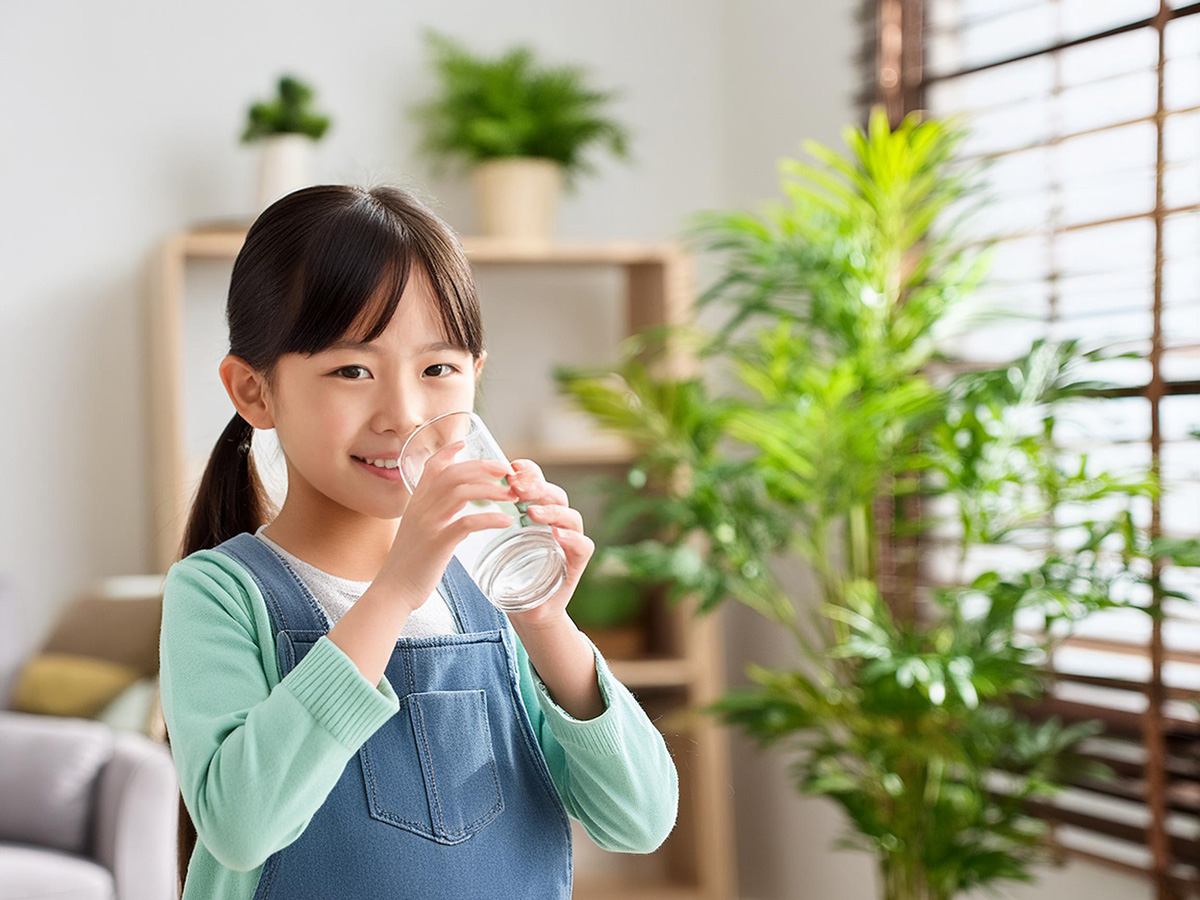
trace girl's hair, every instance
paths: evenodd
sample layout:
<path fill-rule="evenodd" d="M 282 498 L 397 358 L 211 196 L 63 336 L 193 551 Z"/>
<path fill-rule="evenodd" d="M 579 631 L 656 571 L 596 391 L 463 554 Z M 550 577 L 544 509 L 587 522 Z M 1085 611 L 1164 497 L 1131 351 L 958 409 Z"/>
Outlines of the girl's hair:
<path fill-rule="evenodd" d="M 411 192 L 390 186 L 319 185 L 295 191 L 272 203 L 252 224 L 233 266 L 226 310 L 231 353 L 245 361 L 273 388 L 276 362 L 284 353 L 314 354 L 356 330 L 355 340 L 373 341 L 385 330 L 395 312 L 414 264 L 421 266 L 434 293 L 446 340 L 479 358 L 483 350 L 483 330 L 474 279 L 460 241 L 450 227 Z M 253 427 L 236 412 L 218 439 L 199 484 L 180 550 L 180 559 L 265 524 L 273 507 L 255 468 L 250 449 Z M 179 793 L 178 870 L 180 897 L 197 834 Z"/>

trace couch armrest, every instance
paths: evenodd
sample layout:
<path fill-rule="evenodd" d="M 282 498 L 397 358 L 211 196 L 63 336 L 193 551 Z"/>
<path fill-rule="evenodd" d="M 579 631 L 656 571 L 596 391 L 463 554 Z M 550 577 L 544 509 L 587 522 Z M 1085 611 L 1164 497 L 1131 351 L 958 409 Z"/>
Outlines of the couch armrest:
<path fill-rule="evenodd" d="M 112 757 L 114 738 L 113 730 L 100 722 L 0 710 L 0 799 L 0 839 L 83 855 L 89 853 L 94 819 L 94 796 L 100 776 Z"/>
<path fill-rule="evenodd" d="M 166 746 L 135 732 L 116 732 L 113 757 L 100 774 L 95 811 L 93 857 L 113 873 L 118 900 L 166 900 L 177 897 L 176 870 L 176 843 L 178 803 L 178 784 L 171 754 Z"/>

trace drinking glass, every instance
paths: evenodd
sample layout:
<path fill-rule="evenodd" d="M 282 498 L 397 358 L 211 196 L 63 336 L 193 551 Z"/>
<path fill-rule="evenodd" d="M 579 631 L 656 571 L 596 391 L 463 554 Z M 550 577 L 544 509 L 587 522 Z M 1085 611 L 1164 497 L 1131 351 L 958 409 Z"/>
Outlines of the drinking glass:
<path fill-rule="evenodd" d="M 534 608 L 547 600 L 563 584 L 567 571 L 566 559 L 549 526 L 533 522 L 526 514 L 527 502 L 479 500 L 470 502 L 464 510 L 469 513 L 471 506 L 494 507 L 513 516 L 516 522 L 496 535 L 480 552 L 473 567 L 472 576 L 489 601 L 503 611 L 522 611 Z M 453 461 L 482 459 L 502 461 L 515 474 L 509 461 L 480 417 L 471 411 L 455 411 L 433 417 L 419 426 L 409 437 L 401 450 L 398 469 L 410 493 L 414 491 L 427 460 L 441 448 L 458 441 L 464 441 L 464 447 L 455 454 Z M 498 481 L 507 485 L 507 476 Z"/>

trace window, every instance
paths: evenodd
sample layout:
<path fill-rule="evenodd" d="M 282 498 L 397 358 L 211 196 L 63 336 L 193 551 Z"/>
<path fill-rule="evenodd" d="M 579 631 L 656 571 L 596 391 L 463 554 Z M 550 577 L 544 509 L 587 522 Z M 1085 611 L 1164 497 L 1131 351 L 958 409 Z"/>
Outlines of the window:
<path fill-rule="evenodd" d="M 863 109 L 883 101 L 894 124 L 914 108 L 936 115 L 969 113 L 972 133 L 962 147 L 963 155 L 992 161 L 987 183 L 994 202 L 975 225 L 977 238 L 998 240 L 987 292 L 1032 317 L 977 332 L 959 351 L 971 361 L 998 363 L 1022 353 L 1034 336 L 1075 337 L 1136 353 L 1136 358 L 1109 362 L 1091 373 L 1120 387 L 1080 407 L 1057 435 L 1065 453 L 1082 454 L 1108 471 L 1154 465 L 1162 477 L 1164 497 L 1136 511 L 1140 525 L 1156 535 L 1193 537 L 1200 533 L 1200 4 L 1173 0 L 866 0 L 862 8 L 864 74 Z M 1150 875 L 1160 900 L 1182 896 L 1200 886 L 1200 603 L 1146 596 L 1165 614 L 1158 625 L 1140 611 L 1117 611 L 1091 619 L 1053 660 L 1057 686 L 1044 711 L 1073 719 L 1101 718 L 1107 731 L 1088 748 L 1117 772 L 1115 783 L 1079 783 L 1043 814 L 1055 822 L 1055 840 L 1068 851 Z M 1163 583 L 1200 601 L 1200 578 L 1168 567 Z M 922 555 L 922 577 L 936 580 L 941 562 L 934 546 Z"/>

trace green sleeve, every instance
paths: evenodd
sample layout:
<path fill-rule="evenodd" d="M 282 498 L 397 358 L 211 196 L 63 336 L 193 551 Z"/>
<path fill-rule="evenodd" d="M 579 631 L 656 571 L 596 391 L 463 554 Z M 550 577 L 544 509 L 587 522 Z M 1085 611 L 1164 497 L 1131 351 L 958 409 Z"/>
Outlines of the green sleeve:
<path fill-rule="evenodd" d="M 579 821 L 595 843 L 607 851 L 648 854 L 660 847 L 675 826 L 679 794 L 678 774 L 667 744 L 630 691 L 613 676 L 606 661 L 591 641 L 599 687 L 606 706 L 605 711 L 591 720 L 577 720 L 555 703 L 510 624 L 509 629 L 517 649 L 521 696 L 537 736 L 554 784 L 570 816 Z"/>
<path fill-rule="evenodd" d="M 202 843 L 225 868 L 248 872 L 300 836 L 364 741 L 398 710 L 398 699 L 386 679 L 372 686 L 339 647 L 323 636 L 285 678 L 279 680 L 269 620 L 258 588 L 237 563 L 214 551 L 200 551 L 171 566 L 165 582 L 160 650 L 161 701 L 182 795 Z"/>

